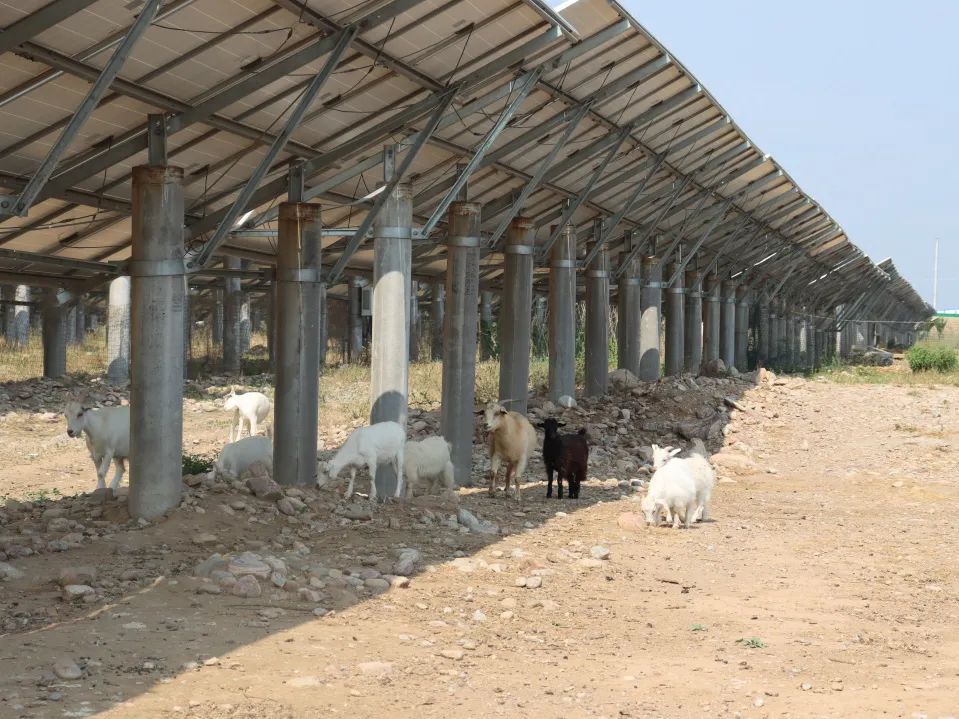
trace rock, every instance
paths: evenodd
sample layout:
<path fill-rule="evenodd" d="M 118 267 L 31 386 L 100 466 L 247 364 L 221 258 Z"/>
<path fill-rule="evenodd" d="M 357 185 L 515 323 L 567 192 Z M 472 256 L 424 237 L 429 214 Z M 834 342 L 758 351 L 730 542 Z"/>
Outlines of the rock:
<path fill-rule="evenodd" d="M 528 589 L 534 589 L 538 588 L 542 586 L 542 576 L 530 576 L 526 577 L 525 586 Z"/>
<path fill-rule="evenodd" d="M 410 579 L 405 576 L 393 576 L 389 581 L 392 588 L 405 588 L 409 587 L 410 583 Z"/>
<path fill-rule="evenodd" d="M 757 374 L 757 379 L 758 383 L 773 384 L 777 378 L 774 372 L 765 368 L 760 367 Z"/>
<path fill-rule="evenodd" d="M 322 596 L 320 592 L 314 589 L 304 587 L 299 589 L 297 593 L 298 598 L 302 601 L 307 601 L 313 603 L 317 603 L 322 600 Z"/>
<path fill-rule="evenodd" d="M 482 611 L 477 609 L 473 612 L 472 616 L 472 620 L 476 622 L 485 622 L 487 619 L 487 615 Z"/>
<path fill-rule="evenodd" d="M 251 576 L 265 579 L 269 578 L 273 571 L 269 564 L 254 557 L 245 554 L 231 560 L 228 565 L 228 571 L 236 577 Z"/>
<path fill-rule="evenodd" d="M 463 649 L 455 648 L 451 649 L 446 649 L 442 650 L 440 654 L 445 658 L 456 661 L 460 660 L 464 657 L 465 653 Z"/>
<path fill-rule="evenodd" d="M 80 679 L 83 675 L 83 671 L 75 661 L 69 657 L 62 657 L 53 664 L 53 671 L 56 676 L 64 680 L 75 680 Z"/>
<path fill-rule="evenodd" d="M 482 520 L 465 508 L 459 508 L 457 518 L 460 524 L 466 527 L 472 532 L 482 534 L 495 535 L 499 533 L 499 526 L 486 520 Z"/>
<path fill-rule="evenodd" d="M 644 517 L 640 513 L 628 512 L 626 513 L 621 513 L 617 518 L 617 525 L 622 529 L 632 531 L 638 531 L 646 528 L 646 526 Z"/>
<path fill-rule="evenodd" d="M 381 593 L 389 590 L 390 584 L 388 581 L 382 578 L 377 577 L 366 579 L 364 582 L 365 586 L 375 593 Z"/>
<path fill-rule="evenodd" d="M 345 507 L 339 512 L 348 519 L 358 521 L 367 521 L 372 519 L 372 510 L 369 508 L 357 503 L 351 503 Z"/>
<path fill-rule="evenodd" d="M 616 390 L 627 390 L 639 386 L 639 381 L 637 377 L 627 369 L 621 368 L 609 373 L 608 378 L 609 385 Z"/>
<path fill-rule="evenodd" d="M 95 582 L 97 575 L 97 571 L 94 567 L 88 566 L 81 566 L 79 567 L 68 567 L 60 570 L 58 580 L 58 584 L 62 587 L 69 585 L 89 585 Z"/>
<path fill-rule="evenodd" d="M 198 533 L 192 537 L 192 543 L 199 546 L 206 546 L 215 545 L 219 542 L 219 538 L 215 534 L 209 533 Z"/>
<path fill-rule="evenodd" d="M 195 474 L 191 475 L 183 475 L 182 480 L 188 487 L 196 487 L 200 485 L 203 481 L 205 474 Z"/>
<path fill-rule="evenodd" d="M 230 590 L 233 595 L 246 598 L 255 598 L 261 596 L 262 592 L 261 586 L 255 576 L 251 575 L 246 575 L 239 578 Z"/>
<path fill-rule="evenodd" d="M 217 595 L 222 593 L 222 588 L 218 585 L 211 582 L 205 582 L 196 587 L 196 593 L 201 594 Z"/>
<path fill-rule="evenodd" d="M 306 509 L 306 504 L 300 500 L 294 497 L 283 497 L 277 503 L 277 508 L 283 515 L 294 516 Z"/>
<path fill-rule="evenodd" d="M 718 470 L 723 469 L 735 472 L 749 472 L 758 470 L 757 464 L 750 458 L 737 452 L 732 452 L 723 450 L 709 458 L 714 468 Z"/>
<path fill-rule="evenodd" d="M 601 567 L 605 564 L 602 560 L 592 557 L 578 559 L 577 563 L 579 566 L 587 568 L 597 568 Z"/>
<path fill-rule="evenodd" d="M 393 672 L 393 664 L 389 662 L 375 661 L 359 663 L 356 667 L 360 673 L 366 676 L 370 676 L 380 678 L 387 676 Z"/>
<path fill-rule="evenodd" d="M 405 548 L 400 551 L 398 560 L 393 564 L 393 571 L 395 575 L 410 576 L 415 570 L 416 564 L 421 560 L 421 554 L 418 550 L 410 548 Z"/>
<path fill-rule="evenodd" d="M 727 369 L 725 363 L 719 358 L 715 358 L 704 363 L 701 369 L 700 376 L 715 378 L 725 377 L 727 374 Z"/>
<path fill-rule="evenodd" d="M 250 476 L 246 480 L 246 485 L 254 495 L 258 498 L 270 501 L 274 501 L 283 498 L 283 493 L 279 485 L 268 475 L 259 474 Z M 262 463 L 254 463 L 247 472 L 251 472 L 254 466 Z"/>
<path fill-rule="evenodd" d="M 611 553 L 609 549 L 605 547 L 600 545 L 596 545 L 591 548 L 590 552 L 593 558 L 600 560 L 608 560 Z"/>
<path fill-rule="evenodd" d="M 66 601 L 72 602 L 81 600 L 88 596 L 94 595 L 95 591 L 93 587 L 81 584 L 79 585 L 67 585 L 63 587 L 62 597 Z"/>
<path fill-rule="evenodd" d="M 9 563 L 4 562 L 0 562 L 0 580 L 18 579 L 23 577 L 24 573 Z"/>
<path fill-rule="evenodd" d="M 576 400 L 572 397 L 568 395 L 563 395 L 558 398 L 557 402 L 559 406 L 567 409 L 574 408 L 577 406 Z"/>
<path fill-rule="evenodd" d="M 219 554 L 213 554 L 212 556 L 198 563 L 194 569 L 193 575 L 197 577 L 210 577 L 213 572 L 218 570 L 223 571 L 227 569 L 229 562 Z"/>
<path fill-rule="evenodd" d="M 703 440 L 708 439 L 712 422 L 709 420 L 705 421 L 685 421 L 677 422 L 674 429 L 675 433 L 688 440 L 698 439 Z"/>

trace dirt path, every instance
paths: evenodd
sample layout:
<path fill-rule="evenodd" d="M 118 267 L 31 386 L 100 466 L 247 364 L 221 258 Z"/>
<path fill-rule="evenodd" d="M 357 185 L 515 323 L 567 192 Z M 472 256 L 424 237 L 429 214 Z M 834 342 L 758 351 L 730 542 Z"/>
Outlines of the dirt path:
<path fill-rule="evenodd" d="M 616 519 L 639 506 L 611 481 L 592 481 L 582 491 L 593 503 L 579 507 L 542 498 L 542 486 L 531 485 L 524 515 L 505 499 L 470 493 L 462 503 L 517 530 L 507 538 L 419 532 L 425 567 L 407 587 L 343 605 L 343 609 L 320 619 L 298 604 L 195 594 L 180 549 L 200 527 L 215 532 L 222 543 L 272 539 L 277 527 L 218 514 L 180 512 L 162 530 L 116 535 L 108 552 L 157 577 L 117 601 L 77 615 L 51 613 L 51 622 L 42 628 L 0 637 L 0 717 L 210 717 L 531 717 L 929 717 L 959 717 L 959 450 L 959 390 L 845 385 L 790 380 L 784 385 L 750 390 L 725 439 L 756 463 L 723 475 L 714 495 L 713 520 L 688 531 L 622 529 Z M 371 568 L 411 536 L 420 509 L 390 508 L 395 526 L 346 527 L 326 533 L 315 553 L 329 562 L 339 555 Z M 50 680 L 49 669 L 64 654 L 85 667 L 79 681 Z M 57 554 L 34 557 L 31 575 L 52 574 L 67 562 Z M 539 575 L 542 587 L 517 587 L 517 578 Z M 609 548 L 609 560 L 593 559 L 593 547 Z M 281 532 L 306 537 L 295 524 Z M 47 605 L 59 593 L 46 586 Z"/>

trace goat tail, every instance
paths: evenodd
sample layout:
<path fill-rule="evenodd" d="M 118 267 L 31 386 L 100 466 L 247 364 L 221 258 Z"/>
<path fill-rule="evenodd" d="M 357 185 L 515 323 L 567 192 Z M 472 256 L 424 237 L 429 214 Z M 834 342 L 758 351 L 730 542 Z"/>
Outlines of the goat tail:
<path fill-rule="evenodd" d="M 708 458 L 709 454 L 707 449 L 704 443 L 701 439 L 697 437 L 692 440 L 692 452 L 696 453 L 703 457 Z"/>

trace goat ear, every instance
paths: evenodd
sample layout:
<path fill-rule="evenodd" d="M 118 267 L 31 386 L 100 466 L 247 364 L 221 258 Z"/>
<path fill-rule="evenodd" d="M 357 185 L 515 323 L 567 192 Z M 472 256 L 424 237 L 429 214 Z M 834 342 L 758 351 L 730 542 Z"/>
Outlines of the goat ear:
<path fill-rule="evenodd" d="M 675 456 L 681 452 L 683 450 L 680 448 L 670 448 L 669 453 L 670 456 Z"/>
<path fill-rule="evenodd" d="M 545 423 L 543 422 L 539 422 L 535 424 L 537 425 L 536 426 L 540 428 L 545 428 Z"/>
<path fill-rule="evenodd" d="M 504 415 L 508 414 L 508 411 L 506 410 L 507 409 L 501 408 L 497 414 Z"/>

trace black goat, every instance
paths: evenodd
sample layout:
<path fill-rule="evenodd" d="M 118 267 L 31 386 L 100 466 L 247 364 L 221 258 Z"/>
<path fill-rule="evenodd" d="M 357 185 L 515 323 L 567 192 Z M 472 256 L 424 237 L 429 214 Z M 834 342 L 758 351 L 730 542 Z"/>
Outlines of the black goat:
<path fill-rule="evenodd" d="M 547 473 L 547 498 L 552 497 L 553 472 L 557 473 L 558 498 L 563 499 L 563 479 L 566 478 L 568 485 L 568 494 L 570 499 L 579 499 L 580 483 L 586 478 L 589 449 L 585 429 L 581 429 L 577 434 L 559 434 L 558 428 L 566 424 L 553 418 L 548 418 L 537 425 L 544 429 L 543 458 Z"/>

